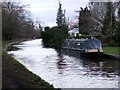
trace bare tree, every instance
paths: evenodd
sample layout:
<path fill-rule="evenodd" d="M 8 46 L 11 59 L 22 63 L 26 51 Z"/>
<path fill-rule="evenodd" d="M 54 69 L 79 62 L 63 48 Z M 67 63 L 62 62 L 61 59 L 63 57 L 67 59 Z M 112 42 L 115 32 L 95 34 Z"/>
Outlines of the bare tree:
<path fill-rule="evenodd" d="M 89 4 L 89 8 L 91 13 L 92 19 L 96 24 L 95 24 L 92 26 L 97 28 L 96 29 L 97 31 L 101 31 L 101 29 L 103 26 L 103 22 L 106 12 L 106 7 L 107 3 L 105 2 L 90 2 Z"/>
<path fill-rule="evenodd" d="M 2 2 L 2 24 L 3 22 L 2 27 L 3 40 L 8 40 L 16 38 L 30 38 L 35 36 L 35 31 L 36 33 L 35 28 L 34 21 L 32 20 L 30 14 L 31 16 L 30 12 L 25 10 L 25 8 L 29 5 L 21 5 L 20 3 L 12 2 L 8 1 L 10 2 Z"/>

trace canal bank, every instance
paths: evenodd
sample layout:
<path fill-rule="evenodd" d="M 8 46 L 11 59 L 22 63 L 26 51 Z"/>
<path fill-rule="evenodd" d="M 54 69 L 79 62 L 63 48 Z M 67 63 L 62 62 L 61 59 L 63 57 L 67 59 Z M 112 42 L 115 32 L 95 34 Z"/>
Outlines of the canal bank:
<path fill-rule="evenodd" d="M 109 57 L 112 58 L 120 59 L 120 47 L 115 47 L 105 46 L 107 47 L 103 47 L 104 54 Z"/>
<path fill-rule="evenodd" d="M 2 87 L 3 89 L 8 88 L 17 88 L 15 89 L 20 88 L 38 88 L 43 89 L 41 88 L 46 88 L 50 90 L 54 90 L 53 86 L 48 83 L 42 79 L 38 76 L 34 74 L 30 71 L 27 69 L 21 64 L 16 60 L 14 58 L 7 54 L 7 50 L 9 46 L 9 50 L 11 45 L 12 46 L 14 44 L 18 44 L 18 43 L 22 41 L 20 40 L 18 41 L 17 42 L 15 41 L 11 41 L 3 42 L 2 55 Z"/>

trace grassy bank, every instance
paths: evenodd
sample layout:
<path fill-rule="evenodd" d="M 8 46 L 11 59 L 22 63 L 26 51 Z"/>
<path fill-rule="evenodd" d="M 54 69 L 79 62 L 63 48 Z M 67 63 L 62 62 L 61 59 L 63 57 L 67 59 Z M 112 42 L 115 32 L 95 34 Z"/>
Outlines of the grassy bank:
<path fill-rule="evenodd" d="M 120 56 L 120 47 L 103 47 L 103 50 L 105 54 L 114 54 L 118 55 L 119 54 Z"/>
<path fill-rule="evenodd" d="M 2 58 L 2 84 L 3 88 L 37 88 L 41 89 L 46 88 L 49 90 L 54 90 L 53 86 L 48 83 L 47 82 L 43 80 L 39 77 L 26 69 L 25 67 L 12 57 L 11 56 L 7 54 L 7 50 L 6 50 L 9 45 L 14 44 L 14 42 L 17 43 L 14 41 L 15 42 L 11 41 L 6 41 L 8 42 L 3 42 Z"/>

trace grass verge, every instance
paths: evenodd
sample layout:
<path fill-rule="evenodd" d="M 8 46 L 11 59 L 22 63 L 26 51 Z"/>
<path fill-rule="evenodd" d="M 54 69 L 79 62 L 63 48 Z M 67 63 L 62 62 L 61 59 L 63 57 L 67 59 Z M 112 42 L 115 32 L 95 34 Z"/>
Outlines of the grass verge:
<path fill-rule="evenodd" d="M 103 47 L 103 52 L 106 54 L 113 54 L 120 55 L 120 47 Z"/>
<path fill-rule="evenodd" d="M 5 88 L 35 88 L 33 89 L 37 88 L 35 89 L 39 88 L 40 89 L 47 88 L 47 90 L 54 90 L 53 86 L 48 83 L 47 82 L 43 80 L 39 77 L 31 72 L 27 69 L 21 64 L 16 60 L 8 54 L 7 53 L 6 48 L 11 44 L 13 44 L 13 40 L 12 42 L 10 41 L 6 42 L 3 42 L 2 58 L 2 86 L 3 90 Z"/>

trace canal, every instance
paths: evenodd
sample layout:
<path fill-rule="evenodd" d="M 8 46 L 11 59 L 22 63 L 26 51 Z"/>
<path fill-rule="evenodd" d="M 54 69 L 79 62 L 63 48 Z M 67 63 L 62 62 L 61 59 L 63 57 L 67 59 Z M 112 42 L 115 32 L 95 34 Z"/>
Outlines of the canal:
<path fill-rule="evenodd" d="M 92 60 L 88 59 L 82 59 L 74 55 L 73 57 L 72 54 L 67 54 L 63 52 L 64 53 L 58 53 L 55 49 L 49 48 L 44 48 L 42 44 L 42 40 L 41 39 L 37 39 L 35 40 L 27 41 L 23 42 L 18 45 L 14 45 L 14 47 L 16 47 L 20 49 L 16 51 L 9 51 L 8 54 L 12 55 L 12 56 L 26 67 L 26 68 L 42 78 L 43 79 L 47 81 L 48 83 L 53 84 L 54 87 L 57 88 L 118 88 L 118 77 L 119 79 L 118 70 L 118 60 L 102 59 L 96 59 Z"/>

